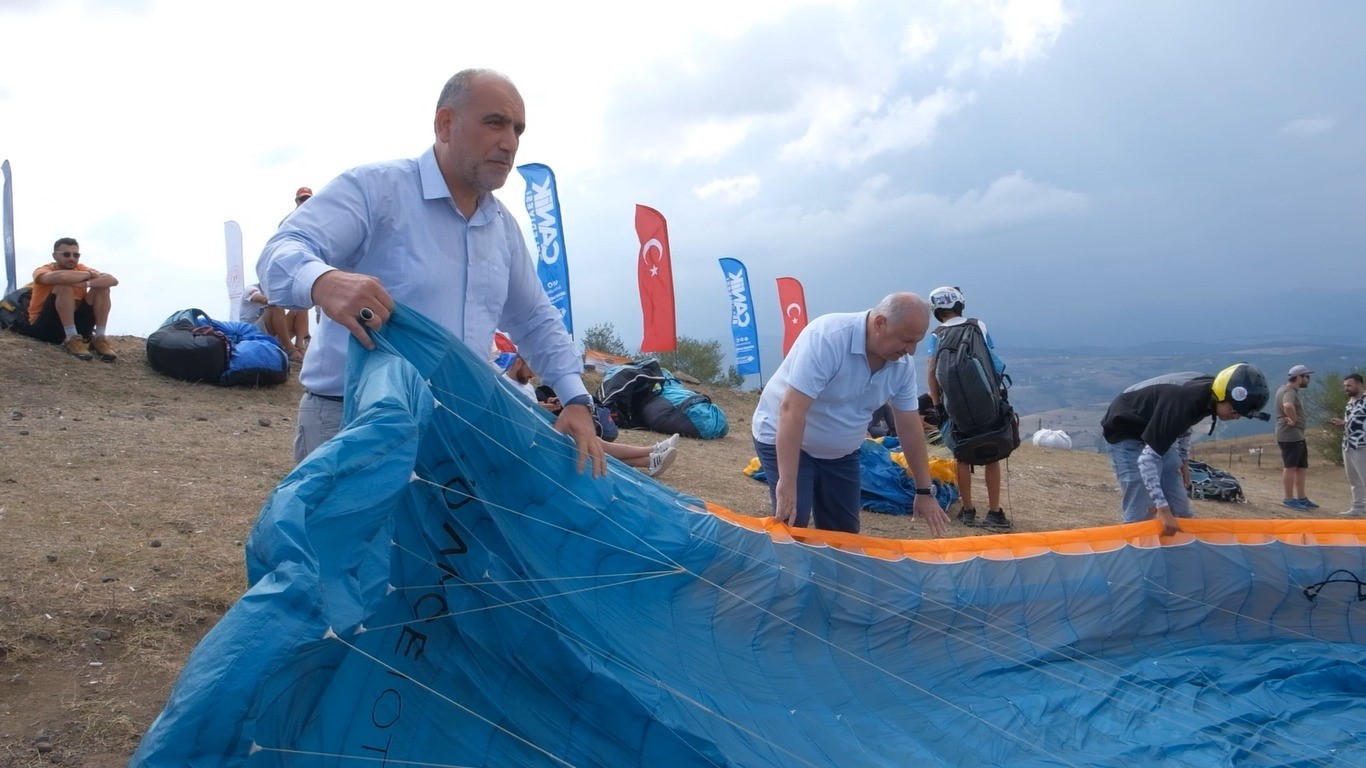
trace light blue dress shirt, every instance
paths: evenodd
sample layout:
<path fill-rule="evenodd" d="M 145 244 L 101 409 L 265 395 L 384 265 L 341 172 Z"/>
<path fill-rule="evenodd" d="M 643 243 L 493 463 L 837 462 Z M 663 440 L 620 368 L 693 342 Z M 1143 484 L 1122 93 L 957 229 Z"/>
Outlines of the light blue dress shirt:
<path fill-rule="evenodd" d="M 586 393 L 581 377 L 582 363 L 557 311 L 549 301 L 537 277 L 521 229 L 506 208 L 491 194 L 482 195 L 474 214 L 468 221 L 456 208 L 431 148 L 418 158 L 377 163 L 347 170 L 286 218 L 265 247 L 256 267 L 260 282 L 272 303 L 295 309 L 311 307 L 313 282 L 325 272 L 335 269 L 375 276 L 394 299 L 432 318 L 482 357 L 487 357 L 495 329 L 506 331 L 533 369 L 565 400 Z M 318 395 L 341 396 L 349 331 L 324 315 L 307 350 L 299 380 L 306 390 Z"/>
<path fill-rule="evenodd" d="M 866 312 L 826 314 L 815 319 L 803 329 L 777 371 L 765 386 L 752 420 L 752 435 L 758 442 L 776 445 L 780 405 L 790 386 L 811 398 L 801 449 L 816 459 L 836 459 L 859 449 L 866 435 L 872 413 L 888 400 L 896 410 L 917 411 L 919 393 L 913 354 L 888 362 L 876 373 L 871 372 L 866 349 Z"/>

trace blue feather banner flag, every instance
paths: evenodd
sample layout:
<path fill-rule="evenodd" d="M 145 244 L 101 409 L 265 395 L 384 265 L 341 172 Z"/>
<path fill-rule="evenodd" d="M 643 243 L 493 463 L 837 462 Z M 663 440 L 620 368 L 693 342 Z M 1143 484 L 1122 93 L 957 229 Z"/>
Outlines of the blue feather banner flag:
<path fill-rule="evenodd" d="M 731 258 L 720 258 L 720 262 L 725 279 L 731 307 L 731 320 L 735 350 L 736 370 L 740 375 L 761 374 L 756 321 L 754 315 L 750 289 L 746 268 L 739 260 Z"/>
<path fill-rule="evenodd" d="M 9 160 L 5 160 L 0 166 L 0 171 L 3 175 L 3 242 L 6 273 L 6 281 L 5 294 L 12 292 L 17 288 L 16 258 L 13 221 L 13 206 L 11 182 L 11 172 Z"/>
<path fill-rule="evenodd" d="M 537 272 L 547 296 L 559 312 L 569 334 L 573 336 L 572 313 L 566 252 L 557 191 L 553 171 L 544 164 L 533 163 L 519 166 L 518 170 L 527 183 L 525 202 L 531 220 L 538 251 Z"/>

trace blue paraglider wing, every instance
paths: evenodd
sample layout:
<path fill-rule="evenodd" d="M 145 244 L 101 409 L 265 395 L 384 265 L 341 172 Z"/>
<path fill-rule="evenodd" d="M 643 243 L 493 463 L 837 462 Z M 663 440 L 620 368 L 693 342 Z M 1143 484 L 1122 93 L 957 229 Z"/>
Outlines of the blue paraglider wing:
<path fill-rule="evenodd" d="M 666 488 L 617 463 L 603 480 L 574 472 L 575 448 L 483 361 L 426 319 L 399 306 L 369 353 L 352 344 L 344 430 L 286 477 L 264 508 L 247 547 L 249 590 L 200 644 L 132 761 L 136 766 L 897 766 L 1346 765 L 1366 762 L 1360 727 L 1366 719 L 1363 523 L 1351 521 L 1182 522 L 1189 532 L 1160 545 L 1154 525 L 916 543 L 796 530 L 717 509 Z"/>

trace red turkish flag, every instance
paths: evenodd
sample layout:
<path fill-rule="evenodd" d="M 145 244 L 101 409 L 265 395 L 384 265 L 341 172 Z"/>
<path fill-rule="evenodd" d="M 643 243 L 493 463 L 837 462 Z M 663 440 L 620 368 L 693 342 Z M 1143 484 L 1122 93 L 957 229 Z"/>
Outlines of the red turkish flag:
<path fill-rule="evenodd" d="M 779 277 L 777 281 L 779 301 L 783 309 L 783 321 L 784 335 L 782 351 L 784 358 L 801 331 L 806 327 L 808 319 L 803 287 L 797 279 L 789 277 Z"/>
<path fill-rule="evenodd" d="M 641 205 L 636 205 L 635 226 L 641 246 L 638 255 L 638 284 L 644 322 L 644 335 L 640 350 L 644 352 L 673 352 L 677 346 L 674 295 L 670 253 L 665 219 L 657 210 Z"/>
<path fill-rule="evenodd" d="M 508 336 L 501 331 L 495 331 L 494 338 L 494 348 L 500 353 L 517 353 L 517 348 Z"/>

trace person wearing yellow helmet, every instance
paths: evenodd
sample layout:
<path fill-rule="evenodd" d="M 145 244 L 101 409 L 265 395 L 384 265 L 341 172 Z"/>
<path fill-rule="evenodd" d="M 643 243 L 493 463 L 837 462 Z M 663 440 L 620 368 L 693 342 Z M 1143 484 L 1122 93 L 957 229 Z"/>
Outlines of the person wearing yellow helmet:
<path fill-rule="evenodd" d="M 1139 522 L 1156 517 L 1162 524 L 1162 534 L 1169 536 L 1180 530 L 1175 518 L 1191 516 L 1184 480 L 1191 428 L 1210 416 L 1216 421 L 1243 418 L 1270 420 L 1262 410 L 1271 396 L 1265 376 L 1255 365 L 1237 362 L 1214 376 L 1192 372 L 1168 374 L 1132 385 L 1112 401 L 1102 422 L 1103 436 L 1110 445 L 1111 461 L 1122 491 L 1123 522 Z"/>

